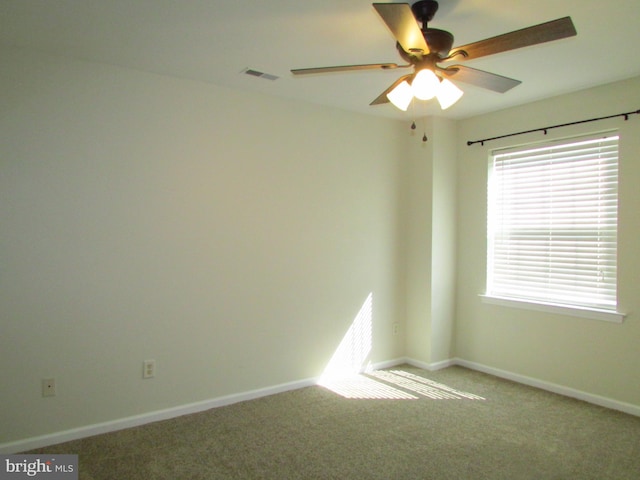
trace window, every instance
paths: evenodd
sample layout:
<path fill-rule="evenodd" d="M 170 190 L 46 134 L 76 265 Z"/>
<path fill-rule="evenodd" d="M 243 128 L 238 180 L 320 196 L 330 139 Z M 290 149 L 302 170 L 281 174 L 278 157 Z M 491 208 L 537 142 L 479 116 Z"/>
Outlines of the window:
<path fill-rule="evenodd" d="M 582 309 L 616 312 L 617 302 L 618 136 L 612 132 L 598 136 L 575 138 L 559 142 L 492 152 L 489 166 L 487 297 Z"/>

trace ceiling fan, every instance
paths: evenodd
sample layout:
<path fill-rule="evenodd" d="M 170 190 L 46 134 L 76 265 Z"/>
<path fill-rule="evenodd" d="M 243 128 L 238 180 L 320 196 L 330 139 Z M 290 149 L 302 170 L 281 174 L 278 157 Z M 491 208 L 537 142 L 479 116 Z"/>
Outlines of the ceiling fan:
<path fill-rule="evenodd" d="M 577 33 L 570 17 L 565 17 L 453 48 L 454 37 L 450 32 L 427 27 L 438 9 L 438 2 L 434 0 L 420 0 L 411 6 L 407 3 L 372 3 L 374 7 L 397 41 L 396 46 L 401 57 L 408 63 L 404 65 L 393 63 L 363 64 L 295 69 L 290 71 L 295 75 L 341 72 L 364 70 L 384 70 L 413 67 L 413 72 L 400 77 L 374 100 L 369 105 L 376 105 L 390 102 L 405 111 L 414 97 L 425 101 L 436 96 L 444 110 L 459 99 L 463 92 L 448 79 L 477 86 L 496 92 L 503 93 L 520 84 L 518 80 L 457 64 L 446 66 L 439 65 L 454 60 L 464 61 L 573 36 Z"/>

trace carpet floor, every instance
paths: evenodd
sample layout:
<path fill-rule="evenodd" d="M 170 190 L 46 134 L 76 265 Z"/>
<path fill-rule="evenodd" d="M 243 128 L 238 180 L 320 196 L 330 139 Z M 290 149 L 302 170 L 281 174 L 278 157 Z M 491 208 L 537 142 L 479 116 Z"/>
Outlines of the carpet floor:
<path fill-rule="evenodd" d="M 218 479 L 345 479 L 494 480 L 545 479 L 572 480 L 640 480 L 640 418 L 456 366 L 430 373 L 407 365 L 279 394 L 151 424 L 34 450 L 26 453 L 79 454 L 80 480 Z"/>

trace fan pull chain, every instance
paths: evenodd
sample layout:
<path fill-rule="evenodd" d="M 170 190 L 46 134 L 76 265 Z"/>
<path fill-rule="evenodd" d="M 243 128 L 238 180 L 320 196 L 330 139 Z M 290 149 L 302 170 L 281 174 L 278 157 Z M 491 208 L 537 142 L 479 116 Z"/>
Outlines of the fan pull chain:
<path fill-rule="evenodd" d="M 426 128 L 423 128 L 423 135 L 422 140 L 423 142 L 427 142 L 428 141 L 428 137 L 426 135 Z M 416 130 L 417 127 L 415 121 L 412 121 L 411 127 L 410 125 L 411 130 Z"/>
<path fill-rule="evenodd" d="M 423 135 L 422 139 L 423 143 L 428 141 L 428 137 L 426 135 L 426 119 L 427 118 L 423 119 Z M 415 120 L 413 120 L 410 127 L 414 132 L 417 128 L 417 126 Z M 414 111 L 414 103 L 412 100 L 411 105 L 411 109 L 412 113 L 416 113 Z"/>
<path fill-rule="evenodd" d="M 411 114 L 415 119 L 415 99 L 412 99 L 410 103 L 411 113 Z M 411 130 L 415 130 L 416 128 L 416 124 L 415 120 L 413 120 L 411 126 Z"/>
<path fill-rule="evenodd" d="M 423 135 L 422 140 L 423 142 L 427 142 L 428 141 L 428 137 L 426 135 L 426 116 L 423 120 Z"/>

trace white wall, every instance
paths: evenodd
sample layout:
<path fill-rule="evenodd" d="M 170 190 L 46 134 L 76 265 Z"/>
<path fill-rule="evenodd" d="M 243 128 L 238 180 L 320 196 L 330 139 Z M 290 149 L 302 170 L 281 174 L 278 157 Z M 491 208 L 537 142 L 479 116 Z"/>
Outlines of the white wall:
<path fill-rule="evenodd" d="M 486 244 L 486 175 L 488 150 L 511 142 L 466 146 L 466 140 L 635 109 L 640 103 L 640 78 L 459 122 L 431 118 L 424 124 L 429 143 L 408 134 L 406 124 L 177 79 L 101 65 L 52 58 L 14 49 L 0 50 L 0 318 L 0 444 L 308 378 L 319 376 L 372 293 L 372 346 L 364 361 L 375 363 L 405 357 L 430 365 L 454 357 L 639 405 L 640 391 L 635 365 L 640 364 L 638 311 L 640 208 L 639 117 L 553 131 L 548 138 L 619 126 L 622 134 L 620 209 L 620 303 L 629 316 L 621 325 L 484 305 L 477 296 L 484 291 Z M 53 398 L 41 398 L 40 379 L 55 376 L 59 393 Z M 141 380 L 142 360 L 154 357 L 158 368 L 155 380 Z M 400 323 L 400 335 L 392 336 L 392 323 Z"/>
<path fill-rule="evenodd" d="M 467 147 L 466 142 L 513 132 L 636 110 L 640 105 L 640 77 L 462 121 L 459 126 L 458 217 L 456 355 L 464 360 L 625 403 L 640 405 L 640 383 L 638 379 L 640 324 L 639 310 L 640 260 L 638 241 L 640 233 L 640 116 L 584 124 L 579 126 L 549 130 L 546 137 L 540 132 Z M 494 148 L 605 130 L 618 127 L 620 134 L 619 247 L 619 269 L 618 276 L 620 309 L 629 314 L 623 324 L 612 323 L 483 304 L 478 296 L 485 291 L 486 247 L 486 200 L 487 166 L 489 151 Z"/>
<path fill-rule="evenodd" d="M 404 336 L 407 356 L 415 361 L 429 364 L 431 357 L 431 315 L 432 301 L 431 292 L 433 200 L 432 195 L 433 168 L 434 164 L 433 119 L 424 124 L 423 130 L 412 135 L 406 142 L 401 194 L 402 230 L 404 275 L 405 327 Z M 419 139 L 424 132 L 433 141 L 424 143 Z"/>
<path fill-rule="evenodd" d="M 434 365 L 449 360 L 454 356 L 453 335 L 455 320 L 455 284 L 457 233 L 456 217 L 457 207 L 457 168 L 456 145 L 457 123 L 449 120 L 434 119 L 434 130 L 433 134 L 434 152 L 433 180 L 431 189 L 433 201 L 432 206 L 431 245 L 432 268 L 430 272 L 431 278 L 431 323 L 429 364 Z"/>
<path fill-rule="evenodd" d="M 369 294 L 373 294 L 373 340 L 366 361 L 379 362 L 403 356 L 402 338 L 392 336 L 392 323 L 398 321 L 398 214 L 399 138 L 405 138 L 404 124 L 120 68 L 59 59 L 7 48 L 0 51 L 0 341 L 0 444 L 320 375 Z M 41 398 L 40 380 L 55 376 L 58 392 L 54 398 Z M 142 381 L 142 361 L 151 357 L 157 361 L 157 378 Z"/>
<path fill-rule="evenodd" d="M 406 140 L 406 154 L 403 160 L 402 217 L 403 221 L 402 230 L 405 270 L 405 340 L 407 357 L 413 362 L 430 367 L 453 358 L 453 334 L 455 311 L 456 199 L 456 122 L 439 118 L 429 118 L 424 123 L 424 131 L 418 130 L 410 140 Z M 420 141 L 424 132 L 428 136 L 428 142 Z"/>

